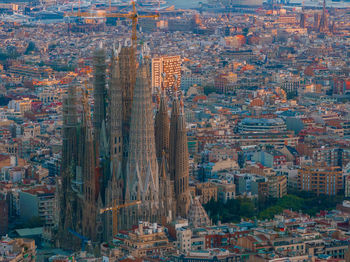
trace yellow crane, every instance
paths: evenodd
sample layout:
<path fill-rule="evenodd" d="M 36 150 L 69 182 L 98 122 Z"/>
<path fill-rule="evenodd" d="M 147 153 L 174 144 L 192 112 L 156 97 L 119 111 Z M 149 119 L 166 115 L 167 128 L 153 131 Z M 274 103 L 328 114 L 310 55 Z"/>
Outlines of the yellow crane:
<path fill-rule="evenodd" d="M 100 214 L 101 214 L 108 211 L 112 211 L 113 223 L 113 236 L 115 236 L 118 232 L 118 223 L 117 225 L 118 219 L 118 213 L 121 208 L 124 208 L 141 204 L 141 201 L 135 201 L 123 204 L 117 205 L 115 200 L 115 204 L 114 206 L 100 209 Z"/>
<path fill-rule="evenodd" d="M 98 10 L 94 13 L 86 12 L 81 12 L 80 10 L 77 12 L 69 12 L 65 13 L 65 16 L 90 17 L 93 16 L 99 17 L 111 18 L 126 18 L 131 20 L 132 22 L 132 46 L 136 51 L 137 39 L 137 27 L 138 19 L 141 18 L 158 18 L 160 14 L 140 15 L 138 13 L 136 7 L 135 1 L 132 1 L 132 11 L 128 13 L 117 13 L 107 12 L 103 10 Z"/>

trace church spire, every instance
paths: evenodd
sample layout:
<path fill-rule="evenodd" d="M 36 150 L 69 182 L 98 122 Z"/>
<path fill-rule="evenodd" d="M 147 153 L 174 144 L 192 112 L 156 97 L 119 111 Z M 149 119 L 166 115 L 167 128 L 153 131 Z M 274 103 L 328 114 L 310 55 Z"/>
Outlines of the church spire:
<path fill-rule="evenodd" d="M 62 164 L 63 170 L 67 168 L 73 163 L 71 163 L 75 158 L 77 152 L 76 147 L 76 137 L 77 119 L 78 121 L 77 112 L 76 89 L 75 83 L 71 83 L 73 84 L 68 88 L 68 95 L 64 98 L 63 105 L 63 137 L 62 160 Z"/>
<path fill-rule="evenodd" d="M 176 202 L 174 202 L 174 190 L 173 183 L 168 176 L 167 163 L 165 152 L 163 151 L 161 160 L 160 164 L 159 181 L 159 196 L 160 214 L 162 222 L 162 224 L 168 223 L 172 220 L 175 213 L 176 207 Z"/>
<path fill-rule="evenodd" d="M 190 202 L 189 189 L 189 157 L 188 150 L 187 135 L 186 124 L 183 107 L 181 107 L 180 113 L 177 119 L 177 124 L 176 126 L 177 130 L 176 134 L 175 161 L 175 198 L 177 201 L 177 215 L 182 217 L 186 217 L 187 215 Z"/>
<path fill-rule="evenodd" d="M 98 141 L 100 137 L 100 132 L 102 127 L 102 123 L 106 116 L 106 68 L 105 55 L 105 51 L 101 46 L 95 50 L 93 61 L 94 61 L 94 109 L 93 122 L 95 138 L 95 141 Z"/>
<path fill-rule="evenodd" d="M 109 145 L 110 151 L 110 169 L 109 167 L 110 178 L 105 193 L 105 203 L 108 208 L 116 204 L 118 205 L 123 203 L 124 191 L 124 176 L 123 163 L 127 162 L 123 160 L 123 94 L 120 70 L 120 66 L 119 55 L 121 51 L 120 45 L 119 48 L 113 50 L 111 61 L 111 73 L 109 85 L 109 106 L 108 110 L 109 118 L 109 127 L 110 141 Z M 113 217 L 112 212 L 105 212 L 105 235 L 106 239 L 111 240 L 113 237 L 113 227 L 118 225 L 113 225 Z M 122 228 L 119 224 L 118 228 Z M 120 217 L 116 220 L 119 221 Z"/>
<path fill-rule="evenodd" d="M 178 118 L 180 113 L 180 109 L 179 100 L 175 97 L 172 104 L 172 109 L 170 122 L 170 126 L 169 147 L 169 171 L 172 182 L 175 178 L 175 162 L 176 142 L 176 137 Z"/>
<path fill-rule="evenodd" d="M 109 115 L 110 121 L 109 125 L 110 139 L 110 154 L 112 160 L 117 160 L 117 163 L 122 162 L 123 152 L 123 144 L 122 123 L 123 119 L 122 94 L 122 88 L 120 80 L 120 67 L 118 55 L 117 53 L 113 53 L 111 64 L 111 78 L 109 90 L 110 105 L 109 106 Z"/>
<path fill-rule="evenodd" d="M 78 157 L 79 153 L 77 144 L 78 142 L 77 129 L 78 125 L 76 93 L 75 80 L 70 87 L 69 85 L 67 96 L 63 98 L 63 129 L 62 140 L 63 138 L 62 149 L 61 174 L 57 184 L 59 212 L 58 226 L 59 232 L 58 238 L 59 242 L 62 247 L 76 247 L 76 241 L 72 240 L 67 245 L 68 229 L 73 227 L 79 219 L 77 209 L 72 207 L 76 204 L 77 200 L 76 196 L 73 190 L 73 179 L 75 178 L 78 162 Z"/>
<path fill-rule="evenodd" d="M 147 165 L 150 164 L 153 174 L 156 166 L 155 157 L 155 148 L 154 127 L 154 123 L 152 115 L 152 106 L 150 82 L 148 76 L 148 64 L 144 61 L 140 66 L 138 71 L 133 101 L 130 131 L 129 154 L 128 161 L 134 166 L 139 163 L 140 171 L 143 177 Z"/>
<path fill-rule="evenodd" d="M 169 120 L 167 103 L 166 98 L 164 94 L 162 94 L 160 99 L 160 103 L 159 108 L 156 114 L 155 120 L 155 124 L 156 152 L 158 160 L 162 159 L 163 151 L 164 151 L 165 156 L 168 160 L 169 154 Z"/>
<path fill-rule="evenodd" d="M 127 165 L 127 178 L 126 193 L 125 197 L 126 201 L 142 200 L 142 203 L 136 217 L 131 215 L 127 217 L 126 226 L 129 227 L 134 224 L 140 219 L 144 219 L 149 221 L 154 222 L 158 208 L 158 191 L 159 187 L 158 168 L 156 157 L 154 129 L 154 123 L 152 115 L 152 108 L 151 91 L 149 75 L 149 68 L 148 59 L 144 59 L 139 67 L 134 93 L 131 117 L 129 147 L 129 151 Z"/>
<path fill-rule="evenodd" d="M 135 68 L 136 70 L 135 59 L 136 61 L 134 52 L 133 47 L 124 46 L 120 50 L 118 57 L 120 80 L 118 81 L 121 87 L 122 93 L 122 123 L 123 145 L 123 152 L 125 163 L 128 156 L 128 147 L 130 133 L 131 119 L 133 100 L 133 96 L 135 85 L 136 79 L 136 75 Z M 123 166 L 125 164 L 123 160 Z"/>
<path fill-rule="evenodd" d="M 99 188 L 98 173 L 96 167 L 98 164 L 98 160 L 96 159 L 96 155 L 93 137 L 91 128 L 90 109 L 88 102 L 87 93 L 84 93 L 82 102 L 83 106 L 83 118 L 82 125 L 80 131 L 81 132 L 80 137 L 81 141 L 80 146 L 80 164 L 82 169 L 83 179 L 83 192 L 85 192 L 83 196 L 82 211 L 82 226 L 81 231 L 82 235 L 87 236 L 92 241 L 96 241 L 97 238 L 96 227 L 97 208 L 96 204 L 99 194 Z M 103 118 L 101 122 L 101 126 L 102 128 Z"/>
<path fill-rule="evenodd" d="M 166 179 L 167 177 L 167 162 L 165 152 L 163 149 L 162 154 L 160 165 L 160 178 L 162 179 Z"/>

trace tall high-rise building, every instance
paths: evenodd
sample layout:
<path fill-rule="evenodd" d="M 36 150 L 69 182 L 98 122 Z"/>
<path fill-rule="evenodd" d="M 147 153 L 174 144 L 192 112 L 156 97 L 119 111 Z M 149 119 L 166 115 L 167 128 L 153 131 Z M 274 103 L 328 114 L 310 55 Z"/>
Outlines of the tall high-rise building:
<path fill-rule="evenodd" d="M 152 59 L 152 89 L 154 93 L 158 89 L 162 88 L 167 90 L 173 88 L 179 89 L 181 81 L 181 56 L 162 56 L 160 57 L 156 57 Z"/>
<path fill-rule="evenodd" d="M 336 195 L 343 188 L 343 184 L 341 167 L 335 166 L 328 167 L 321 165 L 316 164 L 309 166 L 303 166 L 299 169 L 298 174 L 298 186 L 299 190 L 310 191 L 314 192 L 318 195 Z"/>

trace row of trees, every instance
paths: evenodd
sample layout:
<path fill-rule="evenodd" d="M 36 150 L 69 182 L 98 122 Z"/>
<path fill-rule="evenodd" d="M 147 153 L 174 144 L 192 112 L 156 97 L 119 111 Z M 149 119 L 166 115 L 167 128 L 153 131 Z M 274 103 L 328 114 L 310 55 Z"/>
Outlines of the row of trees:
<path fill-rule="evenodd" d="M 18 52 L 16 47 L 14 46 L 7 46 L 6 49 L 0 49 L 0 61 L 3 61 L 9 59 L 14 59 L 18 58 L 21 54 Z"/>
<path fill-rule="evenodd" d="M 22 55 L 19 51 L 18 51 L 16 46 L 9 45 L 4 49 L 0 49 L 0 61 L 4 61 L 8 59 L 15 59 Z M 34 42 L 30 41 L 27 46 L 26 50 L 25 50 L 24 54 L 29 54 L 33 52 L 37 51 L 37 49 Z"/>
<path fill-rule="evenodd" d="M 312 216 L 323 210 L 330 210 L 335 208 L 337 204 L 341 203 L 344 199 L 342 195 L 332 196 L 322 195 L 318 196 L 312 192 L 298 191 L 289 194 L 279 199 L 268 199 L 265 201 L 259 201 L 255 199 L 241 198 L 228 200 L 225 204 L 219 201 L 214 201 L 213 199 L 203 206 L 204 207 L 215 224 L 219 220 L 224 223 L 231 222 L 239 222 L 242 218 L 255 219 L 253 218 L 262 219 L 270 219 L 274 217 L 274 215 L 279 214 L 286 209 L 290 209 L 297 212 L 301 212 Z"/>

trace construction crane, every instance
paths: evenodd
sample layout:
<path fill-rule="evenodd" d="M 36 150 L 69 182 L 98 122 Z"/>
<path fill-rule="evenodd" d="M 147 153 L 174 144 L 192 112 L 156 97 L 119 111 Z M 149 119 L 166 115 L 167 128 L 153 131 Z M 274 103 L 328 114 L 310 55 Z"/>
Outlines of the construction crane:
<path fill-rule="evenodd" d="M 132 42 L 132 46 L 134 50 L 134 52 L 136 51 L 137 41 L 137 29 L 138 19 L 141 18 L 158 18 L 160 14 L 140 15 L 138 13 L 136 7 L 135 1 L 132 1 L 132 11 L 128 13 L 117 13 L 107 12 L 103 10 L 98 10 L 94 13 L 84 12 L 77 11 L 79 12 L 69 12 L 65 13 L 65 16 L 89 17 L 94 16 L 98 17 L 113 18 L 126 18 L 131 20 L 132 22 L 132 36 L 131 38 Z"/>
<path fill-rule="evenodd" d="M 141 204 L 141 201 L 136 201 L 123 204 L 117 205 L 115 200 L 115 204 L 113 207 L 109 207 L 100 209 L 100 214 L 101 214 L 108 211 L 112 211 L 113 223 L 113 236 L 115 236 L 118 232 L 118 223 L 117 225 L 118 220 L 117 219 L 119 210 L 122 208 L 124 208 Z"/>
<path fill-rule="evenodd" d="M 80 234 L 75 231 L 71 229 L 68 229 L 69 232 L 80 239 L 81 241 L 81 247 L 82 251 L 85 251 L 85 244 L 90 242 L 90 240 Z"/>

